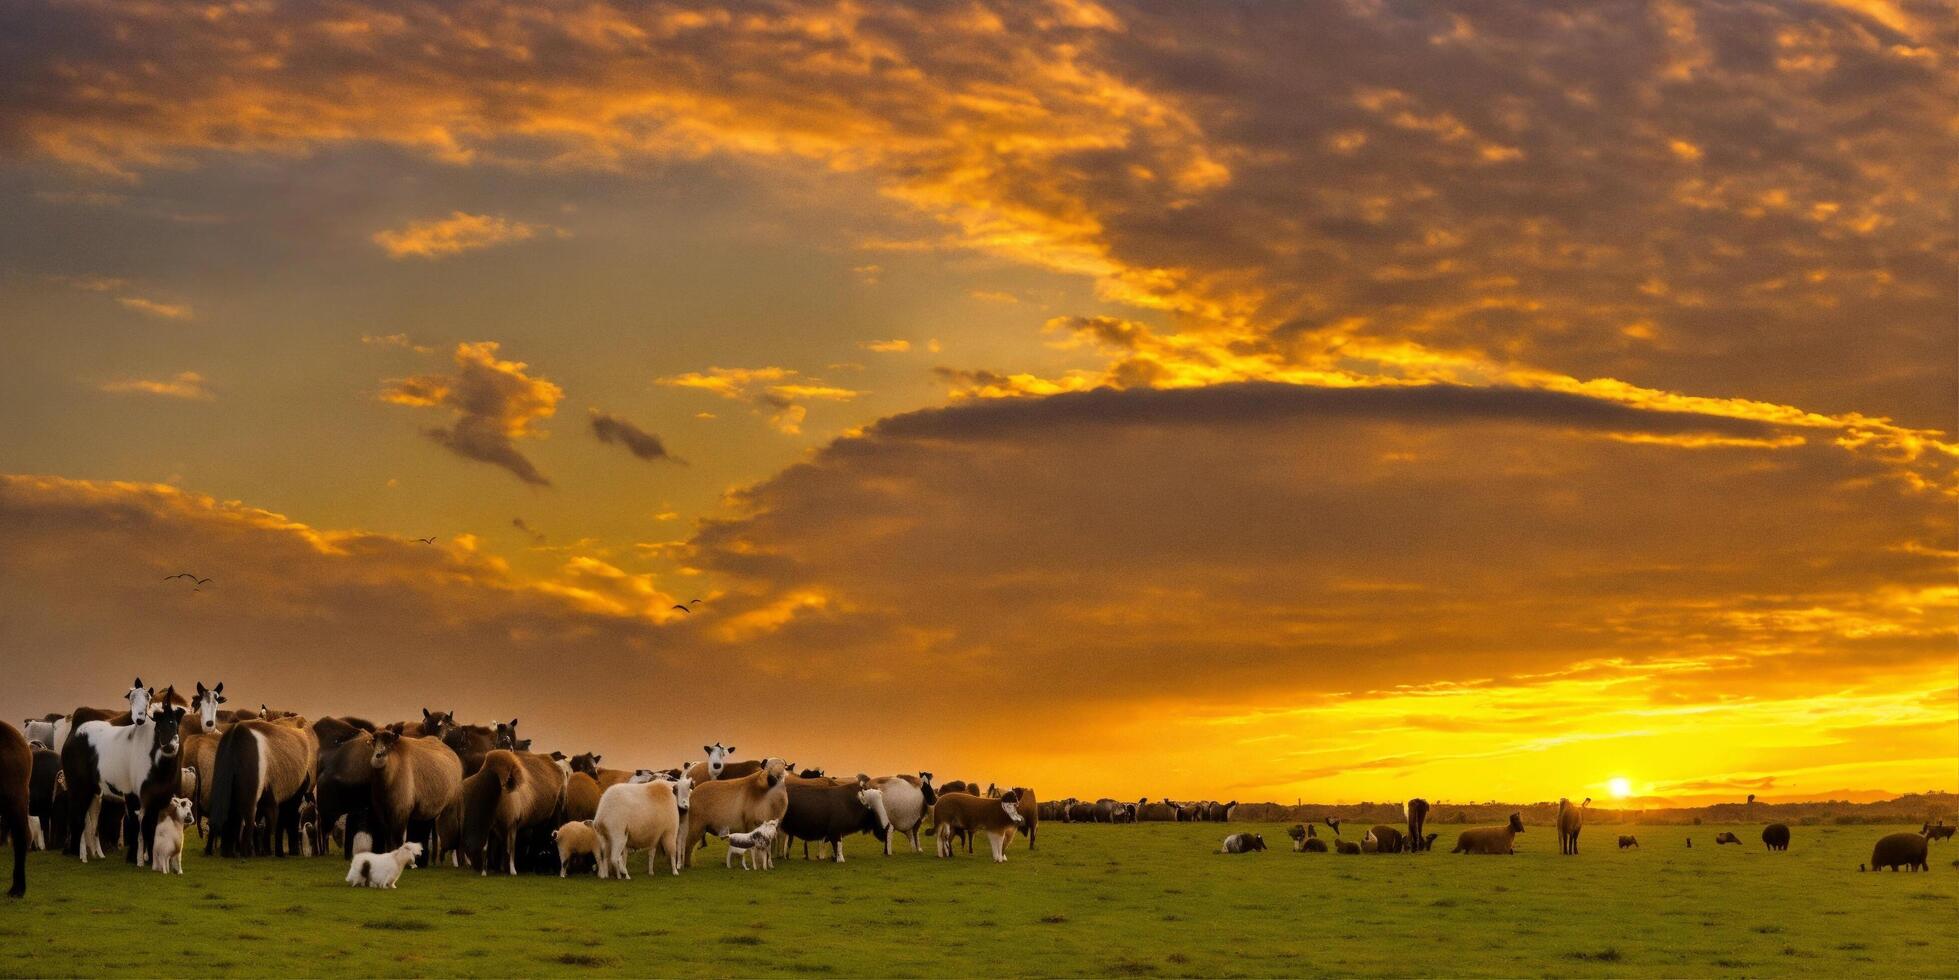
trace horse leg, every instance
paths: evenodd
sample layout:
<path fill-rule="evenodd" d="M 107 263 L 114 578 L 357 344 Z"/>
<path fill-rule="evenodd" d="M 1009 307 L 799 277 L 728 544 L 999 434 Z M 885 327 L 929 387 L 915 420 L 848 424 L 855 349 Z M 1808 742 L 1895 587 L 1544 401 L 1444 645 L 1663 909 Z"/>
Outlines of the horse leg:
<path fill-rule="evenodd" d="M 515 860 L 517 830 L 514 825 L 506 831 L 506 855 L 507 874 L 513 877 L 516 873 Z"/>
<path fill-rule="evenodd" d="M 22 898 L 26 891 L 26 870 L 29 845 L 29 825 L 28 800 L 23 796 L 16 800 L 9 800 L 4 814 L 0 814 L 13 843 L 13 863 L 11 883 L 7 896 L 14 898 Z"/>
<path fill-rule="evenodd" d="M 98 827 L 100 816 L 101 796 L 97 793 L 81 801 L 79 806 L 74 807 L 71 823 L 76 825 L 78 854 L 82 863 L 86 864 L 90 856 L 91 844 L 98 840 Z"/>

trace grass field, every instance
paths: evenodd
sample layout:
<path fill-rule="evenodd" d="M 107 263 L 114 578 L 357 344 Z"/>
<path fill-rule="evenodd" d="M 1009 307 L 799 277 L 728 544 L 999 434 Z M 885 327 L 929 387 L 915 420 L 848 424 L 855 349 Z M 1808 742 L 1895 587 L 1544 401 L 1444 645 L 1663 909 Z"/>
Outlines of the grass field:
<path fill-rule="evenodd" d="M 1959 968 L 1959 845 L 1934 844 L 1931 874 L 1856 874 L 1876 838 L 1897 828 L 1862 826 L 1797 828 L 1790 853 L 1766 853 L 1754 827 L 1633 827 L 1644 848 L 1621 853 L 1612 843 L 1621 828 L 1587 827 L 1583 855 L 1560 858 L 1550 828 L 1530 827 L 1516 856 L 1291 854 L 1280 826 L 1234 823 L 1229 830 L 1261 831 L 1276 851 L 1218 856 L 1219 825 L 1146 824 L 1127 827 L 1043 825 L 1038 853 L 1017 842 L 1007 865 L 906 854 L 882 859 L 869 837 L 853 840 L 844 866 L 789 860 L 771 874 L 723 870 L 718 851 L 681 877 L 485 879 L 451 868 L 411 871 L 394 893 L 347 888 L 337 858 L 228 861 L 189 856 L 183 878 L 36 853 L 27 900 L 0 904 L 0 975 L 527 975 L 531 974 L 738 975 L 785 973 L 856 975 L 1669 975 L 1952 976 Z M 1734 829 L 1749 845 L 1712 847 L 1718 830 Z"/>

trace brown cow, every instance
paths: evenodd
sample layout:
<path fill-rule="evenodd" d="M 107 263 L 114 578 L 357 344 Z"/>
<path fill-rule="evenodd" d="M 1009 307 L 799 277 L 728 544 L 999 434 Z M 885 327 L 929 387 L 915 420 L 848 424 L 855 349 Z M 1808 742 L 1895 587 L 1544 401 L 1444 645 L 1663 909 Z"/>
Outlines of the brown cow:
<path fill-rule="evenodd" d="M 1477 828 L 1463 831 L 1459 835 L 1457 844 L 1451 853 L 1482 854 L 1514 854 L 1514 837 L 1525 831 L 1519 813 L 1513 813 L 1506 826 Z"/>
<path fill-rule="evenodd" d="M 1005 847 L 1014 830 L 1025 822 L 1017 807 L 1017 798 L 1011 793 L 997 799 L 981 797 L 965 793 L 945 793 L 940 795 L 932 810 L 938 845 L 937 855 L 942 858 L 953 856 L 952 839 L 955 830 L 971 835 L 985 834 L 991 846 L 994 862 L 1006 862 Z"/>

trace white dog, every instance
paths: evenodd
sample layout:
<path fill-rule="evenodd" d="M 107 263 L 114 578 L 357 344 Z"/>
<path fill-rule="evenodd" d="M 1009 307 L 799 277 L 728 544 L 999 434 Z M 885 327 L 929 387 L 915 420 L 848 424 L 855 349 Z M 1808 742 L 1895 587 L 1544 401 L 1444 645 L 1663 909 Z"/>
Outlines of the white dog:
<path fill-rule="evenodd" d="M 183 874 L 182 860 L 184 829 L 192 819 L 192 801 L 182 797 L 173 797 L 161 813 L 155 829 L 150 855 L 152 869 L 165 874 L 174 873 Z"/>
<path fill-rule="evenodd" d="M 422 853 L 422 844 L 410 841 L 393 851 L 384 854 L 364 853 L 358 854 L 353 858 L 346 880 L 349 886 L 394 889 L 399 878 L 406 868 L 412 866 Z"/>
<path fill-rule="evenodd" d="M 779 820 L 771 819 L 752 831 L 744 833 L 735 833 L 727 836 L 728 850 L 725 863 L 727 867 L 732 867 L 735 856 L 739 853 L 744 870 L 753 870 L 755 866 L 766 869 L 773 868 L 772 844 L 777 835 Z M 752 868 L 751 857 L 754 863 Z"/>

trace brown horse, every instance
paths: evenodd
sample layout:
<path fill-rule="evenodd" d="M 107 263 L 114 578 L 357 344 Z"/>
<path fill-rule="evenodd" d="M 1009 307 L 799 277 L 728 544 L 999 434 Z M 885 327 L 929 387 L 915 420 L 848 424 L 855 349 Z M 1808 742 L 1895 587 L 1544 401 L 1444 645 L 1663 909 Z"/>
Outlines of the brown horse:
<path fill-rule="evenodd" d="M 377 852 L 393 850 L 408 840 L 419 825 L 425 839 L 440 816 L 459 796 L 463 777 L 460 759 L 440 740 L 430 737 L 410 738 L 386 731 L 372 735 L 371 766 L 376 773 L 370 783 L 372 836 Z M 431 860 L 439 851 L 435 841 L 429 840 L 423 844 Z"/>
<path fill-rule="evenodd" d="M 27 855 L 30 844 L 29 805 L 33 766 L 33 755 L 24 736 L 10 724 L 0 721 L 0 824 L 12 838 L 14 857 L 11 885 L 6 895 L 16 898 L 25 896 Z"/>
<path fill-rule="evenodd" d="M 485 754 L 481 769 L 463 782 L 462 833 L 464 855 L 481 874 L 488 875 L 492 844 L 500 845 L 507 874 L 516 875 L 517 834 L 532 827 L 557 827 L 556 817 L 561 809 L 567 776 L 557 762 L 544 755 L 495 748 Z"/>
<path fill-rule="evenodd" d="M 258 850 L 255 829 L 261 823 L 269 835 L 268 848 L 275 856 L 284 856 L 288 846 L 298 851 L 298 807 L 317 779 L 318 741 L 311 727 L 293 727 L 273 721 L 246 721 L 237 723 L 221 737 L 215 762 L 210 804 L 211 832 L 205 843 L 207 855 L 216 841 L 223 857 L 237 856 L 242 846 L 247 856 Z"/>
<path fill-rule="evenodd" d="M 480 725 L 458 725 L 453 722 L 453 713 L 448 713 L 449 723 L 441 730 L 440 737 L 461 760 L 465 778 L 479 772 L 488 752 L 501 747 L 496 744 L 496 734 L 494 730 Z"/>

